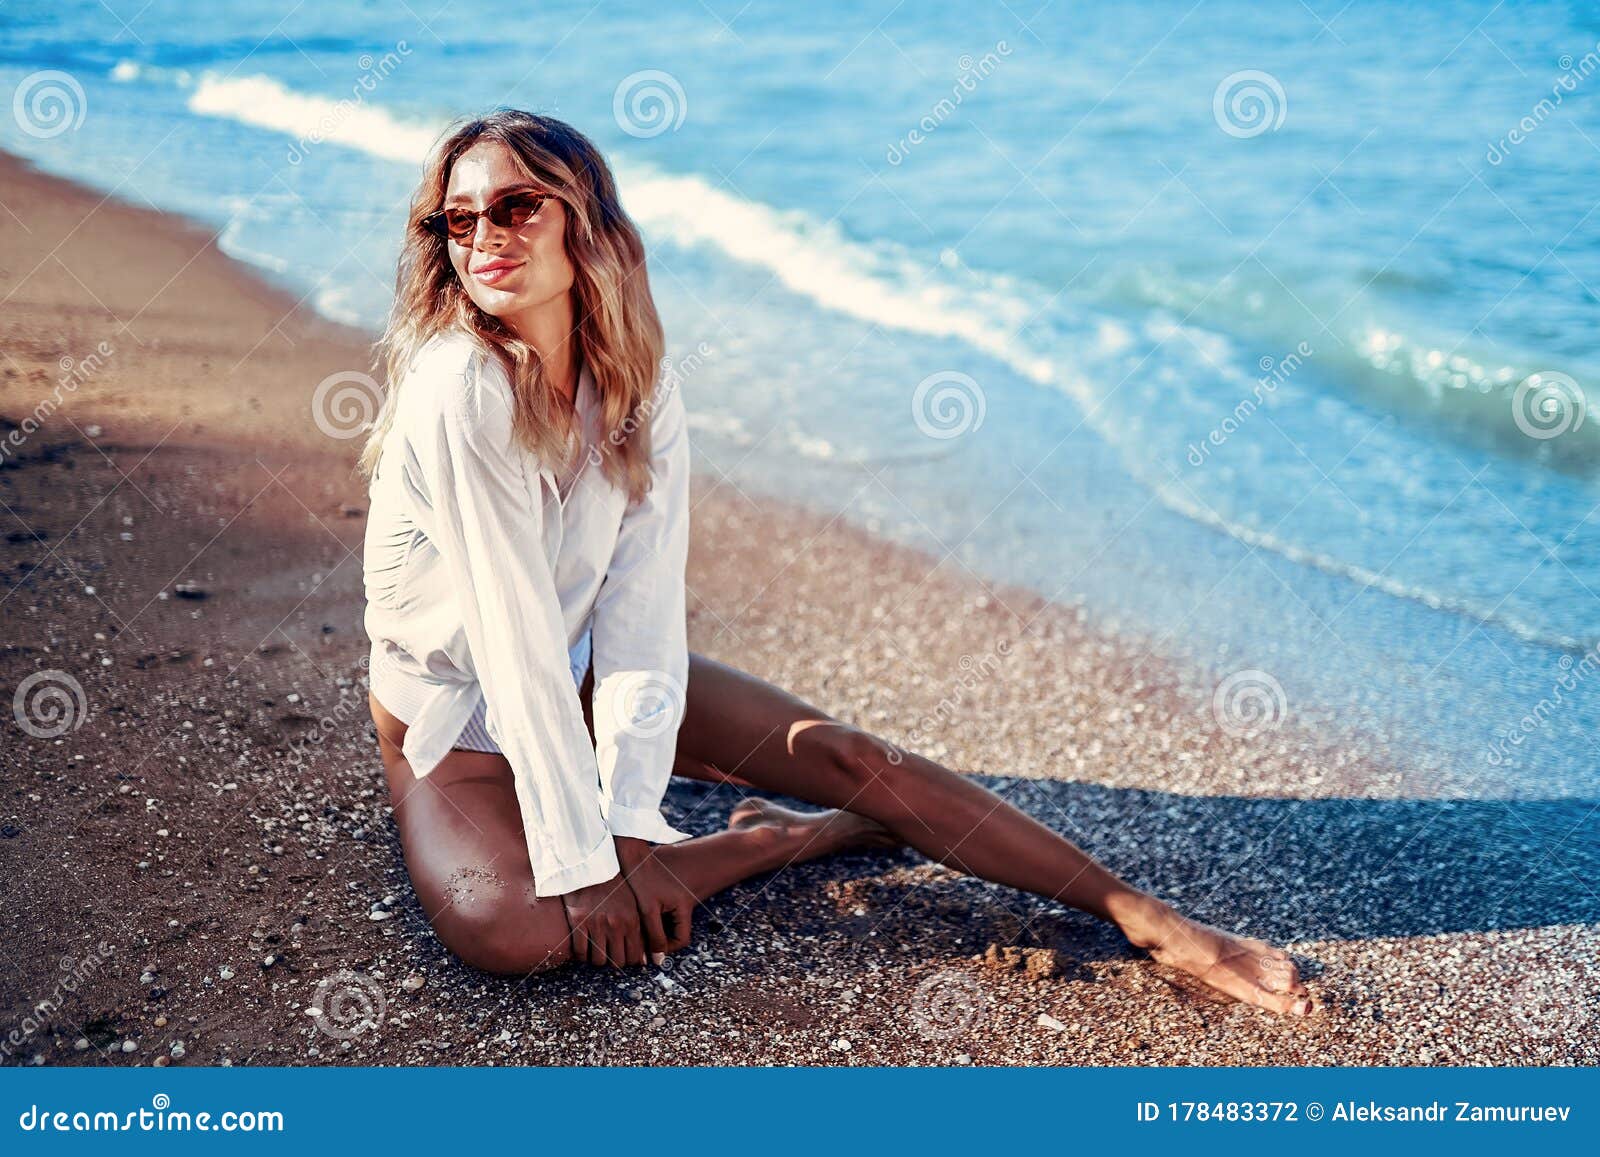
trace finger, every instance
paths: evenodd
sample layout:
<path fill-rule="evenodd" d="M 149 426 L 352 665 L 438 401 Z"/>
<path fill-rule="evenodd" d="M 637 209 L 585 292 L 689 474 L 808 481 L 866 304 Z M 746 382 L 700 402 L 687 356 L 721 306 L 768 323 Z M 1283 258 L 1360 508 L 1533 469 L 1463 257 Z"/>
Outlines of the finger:
<path fill-rule="evenodd" d="M 641 919 L 643 930 L 648 948 L 651 953 L 661 953 L 667 951 L 670 942 L 665 930 L 662 910 L 658 907 L 652 906 L 647 909 L 641 909 Z"/>
<path fill-rule="evenodd" d="M 589 957 L 590 947 L 588 939 L 581 924 L 575 922 L 571 927 L 572 957 L 574 961 L 586 961 Z"/>
<path fill-rule="evenodd" d="M 641 929 L 636 925 L 627 933 L 625 941 L 626 955 L 625 963 L 630 966 L 646 964 Z"/>
<path fill-rule="evenodd" d="M 609 960 L 612 967 L 619 969 L 623 967 L 627 961 L 628 946 L 626 932 L 620 928 L 612 931 L 608 936 L 607 945 Z"/>
<path fill-rule="evenodd" d="M 692 902 L 685 901 L 672 910 L 673 935 L 668 951 L 677 951 L 690 945 L 692 915 L 694 906 Z"/>
<path fill-rule="evenodd" d="M 606 933 L 603 926 L 596 924 L 589 926 L 586 930 L 590 944 L 589 962 L 596 967 L 604 967 L 607 962 L 607 952 L 605 940 Z"/>

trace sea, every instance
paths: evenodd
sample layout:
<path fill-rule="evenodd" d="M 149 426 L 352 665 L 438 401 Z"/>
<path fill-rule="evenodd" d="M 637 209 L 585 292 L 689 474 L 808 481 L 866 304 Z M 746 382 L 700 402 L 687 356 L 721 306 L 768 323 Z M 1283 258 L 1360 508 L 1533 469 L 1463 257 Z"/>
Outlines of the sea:
<path fill-rule="evenodd" d="M 427 149 L 452 122 L 505 105 L 565 118 L 604 150 L 648 247 L 650 276 L 691 410 L 696 469 L 757 495 L 776 495 L 911 546 L 985 582 L 1024 585 L 1215 679 L 1218 719 L 1260 737 L 1291 723 L 1373 736 L 1405 772 L 1402 793 L 1600 800 L 1600 382 L 1600 7 L 1588 3 L 1154 2 L 1135 5 L 843 3 L 349 3 L 12 0 L 0 9 L 0 147 L 122 199 L 186 215 L 218 231 L 221 246 L 329 317 L 376 330 L 387 313 L 406 205 Z"/>

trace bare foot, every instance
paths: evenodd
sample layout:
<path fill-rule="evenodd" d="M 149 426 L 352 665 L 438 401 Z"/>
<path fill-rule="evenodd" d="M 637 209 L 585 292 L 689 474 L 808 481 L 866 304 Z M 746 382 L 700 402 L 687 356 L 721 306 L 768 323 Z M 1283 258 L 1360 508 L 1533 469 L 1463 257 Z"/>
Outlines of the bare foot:
<path fill-rule="evenodd" d="M 791 849 L 790 862 L 802 861 L 849 850 L 890 849 L 901 847 L 900 841 L 881 825 L 866 817 L 839 809 L 816 812 L 801 812 L 764 799 L 751 797 L 742 801 L 731 811 L 729 829 L 769 828 L 779 836 L 786 848 Z"/>
<path fill-rule="evenodd" d="M 1190 974 L 1216 990 L 1238 1000 L 1282 1014 L 1306 1016 L 1320 1007 L 1300 978 L 1296 966 L 1286 953 L 1260 940 L 1237 936 L 1183 916 L 1167 905 L 1150 897 L 1148 908 L 1121 925 L 1133 945 L 1147 949 L 1155 960 Z"/>

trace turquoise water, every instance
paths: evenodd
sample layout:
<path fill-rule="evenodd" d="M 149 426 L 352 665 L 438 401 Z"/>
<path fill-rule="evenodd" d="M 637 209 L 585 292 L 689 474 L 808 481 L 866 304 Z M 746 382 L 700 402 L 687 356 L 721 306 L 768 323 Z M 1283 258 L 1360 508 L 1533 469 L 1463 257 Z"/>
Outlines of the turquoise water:
<path fill-rule="evenodd" d="M 65 92 L 72 126 L 55 133 L 48 102 L 0 119 L 0 146 L 123 197 L 194 215 L 221 229 L 222 244 L 341 320 L 377 326 L 387 305 L 402 210 L 422 152 L 450 117 L 507 103 L 568 118 L 605 148 L 651 248 L 652 279 L 675 352 L 711 349 L 689 383 L 700 467 L 930 549 L 980 576 L 1022 582 L 1227 673 L 1258 669 L 1278 680 L 1289 715 L 1375 730 L 1415 765 L 1417 791 L 1448 782 L 1484 795 L 1592 794 L 1600 664 L 1600 420 L 1586 410 L 1599 387 L 1600 14 L 1569 4 L 1146 5 L 1134 10 L 806 6 L 543 5 L 509 25 L 500 6 L 453 3 L 427 26 L 407 12 L 228 2 L 205 11 L 157 0 L 124 25 L 101 3 L 13 3 L 0 10 L 0 76 L 8 93 Z"/>

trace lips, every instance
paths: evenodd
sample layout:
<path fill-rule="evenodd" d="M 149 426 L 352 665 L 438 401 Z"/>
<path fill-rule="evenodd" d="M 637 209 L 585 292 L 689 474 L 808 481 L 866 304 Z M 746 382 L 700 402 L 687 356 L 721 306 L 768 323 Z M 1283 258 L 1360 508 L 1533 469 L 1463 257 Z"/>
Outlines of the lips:
<path fill-rule="evenodd" d="M 502 280 L 521 266 L 522 262 L 501 259 L 488 262 L 470 270 L 472 276 L 482 284 L 491 285 Z"/>

